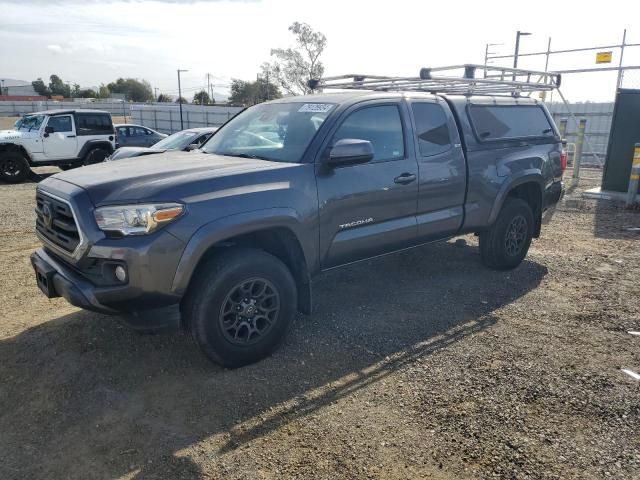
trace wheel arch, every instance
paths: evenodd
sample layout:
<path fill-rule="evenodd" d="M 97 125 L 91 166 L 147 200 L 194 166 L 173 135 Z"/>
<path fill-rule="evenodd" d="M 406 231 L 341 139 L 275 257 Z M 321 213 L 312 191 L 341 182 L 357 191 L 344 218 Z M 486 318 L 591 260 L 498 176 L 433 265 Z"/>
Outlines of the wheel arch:
<path fill-rule="evenodd" d="M 488 225 L 493 225 L 504 203 L 508 197 L 520 198 L 528 203 L 532 210 L 535 223 L 533 235 L 535 238 L 539 237 L 541 229 L 541 225 L 544 185 L 544 180 L 540 171 L 536 170 L 524 172 L 516 177 L 509 177 L 503 184 L 494 202 L 489 218 Z"/>
<path fill-rule="evenodd" d="M 188 242 L 177 268 L 172 287 L 173 292 L 184 297 L 199 269 L 212 256 L 223 253 L 225 249 L 241 246 L 263 250 L 281 260 L 291 272 L 298 288 L 298 311 L 310 315 L 312 307 L 311 276 L 309 264 L 309 253 L 303 249 L 297 219 L 291 217 L 289 213 L 282 212 L 274 218 L 263 211 L 256 216 L 253 214 L 228 217 L 201 227 Z M 272 210 L 290 210 L 288 209 L 268 209 Z M 253 216 L 253 221 L 247 221 Z"/>
<path fill-rule="evenodd" d="M 108 141 L 104 140 L 88 140 L 81 148 L 78 154 L 78 158 L 84 159 L 91 150 L 95 148 L 101 148 L 105 150 L 109 153 L 113 153 L 114 149 L 112 144 Z"/>
<path fill-rule="evenodd" d="M 19 153 L 25 157 L 27 161 L 28 161 L 30 165 L 32 160 L 31 156 L 27 150 L 23 145 L 10 143 L 0 143 L 0 156 L 4 152 L 15 152 Z"/>

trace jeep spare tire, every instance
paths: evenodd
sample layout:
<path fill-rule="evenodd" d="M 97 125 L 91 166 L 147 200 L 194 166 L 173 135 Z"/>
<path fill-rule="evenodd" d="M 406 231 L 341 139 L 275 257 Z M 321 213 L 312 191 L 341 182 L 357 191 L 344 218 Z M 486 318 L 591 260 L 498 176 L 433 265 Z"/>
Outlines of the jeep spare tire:
<path fill-rule="evenodd" d="M 0 180 L 9 183 L 20 183 L 27 179 L 30 173 L 30 169 L 28 161 L 23 155 L 18 152 L 6 152 L 0 153 Z"/>

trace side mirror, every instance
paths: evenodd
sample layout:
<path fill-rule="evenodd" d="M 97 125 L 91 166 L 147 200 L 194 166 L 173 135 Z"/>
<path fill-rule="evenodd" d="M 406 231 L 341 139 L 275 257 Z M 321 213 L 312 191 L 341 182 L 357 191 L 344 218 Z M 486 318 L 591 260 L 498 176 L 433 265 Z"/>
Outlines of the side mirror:
<path fill-rule="evenodd" d="M 187 151 L 192 151 L 198 149 L 200 145 L 197 144 L 197 143 L 193 143 L 189 145 L 184 149 Z"/>
<path fill-rule="evenodd" d="M 374 151 L 372 143 L 370 141 L 358 139 L 343 139 L 336 142 L 329 152 L 329 155 L 325 162 L 327 165 L 334 168 L 339 167 L 366 163 L 370 161 L 374 158 Z"/>
<path fill-rule="evenodd" d="M 46 134 L 50 134 L 55 132 L 54 127 L 48 126 L 46 126 L 44 132 Z"/>

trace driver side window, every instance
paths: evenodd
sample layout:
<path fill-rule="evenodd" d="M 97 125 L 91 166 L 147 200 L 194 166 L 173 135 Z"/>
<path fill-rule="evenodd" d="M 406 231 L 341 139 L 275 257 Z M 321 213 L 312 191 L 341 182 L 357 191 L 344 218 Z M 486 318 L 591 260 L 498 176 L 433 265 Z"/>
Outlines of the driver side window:
<path fill-rule="evenodd" d="M 72 132 L 72 123 L 71 116 L 66 115 L 64 116 L 56 116 L 50 117 L 47 123 L 47 127 L 53 128 L 53 132 Z"/>
<path fill-rule="evenodd" d="M 374 155 L 372 162 L 390 161 L 404 158 L 404 141 L 402 124 L 398 107 L 394 105 L 382 105 L 362 108 L 352 113 L 345 119 L 336 132 L 333 139 L 333 144 L 342 139 L 357 139 L 370 141 L 373 145 Z"/>

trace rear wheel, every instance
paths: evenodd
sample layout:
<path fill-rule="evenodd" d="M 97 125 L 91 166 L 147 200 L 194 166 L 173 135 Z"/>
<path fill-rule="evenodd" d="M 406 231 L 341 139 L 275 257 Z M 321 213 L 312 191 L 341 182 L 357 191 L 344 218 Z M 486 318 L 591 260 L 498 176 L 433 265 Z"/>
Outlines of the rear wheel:
<path fill-rule="evenodd" d="M 494 225 L 486 231 L 480 234 L 479 241 L 481 257 L 484 264 L 494 269 L 505 270 L 514 268 L 520 264 L 526 256 L 533 237 L 534 221 L 532 210 L 527 202 L 518 198 L 508 198 L 502 208 Z"/>
<path fill-rule="evenodd" d="M 82 163 L 82 164 L 86 166 L 94 164 L 103 162 L 109 154 L 107 151 L 101 148 L 94 148 L 89 151 L 86 155 Z"/>
<path fill-rule="evenodd" d="M 20 183 L 27 179 L 30 173 L 30 168 L 27 159 L 21 154 L 17 152 L 5 152 L 0 155 L 0 180 L 9 183 Z"/>
<path fill-rule="evenodd" d="M 263 251 L 249 248 L 234 248 L 208 261 L 200 270 L 190 287 L 184 302 L 182 311 L 195 339 L 204 353 L 213 361 L 226 367 L 233 368 L 256 362 L 273 352 L 283 341 L 295 315 L 297 294 L 295 281 L 287 267 L 277 258 Z"/>
<path fill-rule="evenodd" d="M 78 164 L 65 164 L 61 165 L 58 165 L 58 168 L 64 171 L 66 171 L 77 167 L 81 165 Z"/>

